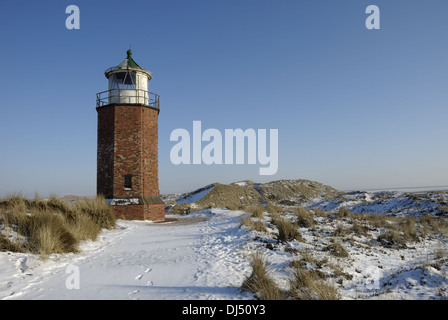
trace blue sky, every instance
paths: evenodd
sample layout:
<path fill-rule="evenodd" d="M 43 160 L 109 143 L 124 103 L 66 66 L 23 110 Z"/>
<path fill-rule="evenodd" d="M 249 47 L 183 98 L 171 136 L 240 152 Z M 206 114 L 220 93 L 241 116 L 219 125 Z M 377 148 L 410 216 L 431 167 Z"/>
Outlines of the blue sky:
<path fill-rule="evenodd" d="M 149 89 L 161 95 L 161 110 L 159 118 L 159 167 L 160 189 L 162 193 L 190 191 L 216 181 L 226 183 L 246 179 L 263 182 L 280 179 L 310 179 L 341 189 L 360 189 L 441 185 L 448 185 L 448 107 L 448 25 L 446 0 L 275 0 L 214 0 L 74 1 L 3 1 L 0 7 L 0 56 L 2 64 L 0 118 L 0 196 L 17 191 L 31 195 L 66 194 L 90 195 L 96 192 L 96 125 L 95 94 L 107 89 L 106 68 L 120 64 L 131 44 L 134 60 L 154 73 Z M 259 165 L 172 165 L 169 152 L 175 143 L 170 141 L 170 133 L 178 127 L 191 131 L 193 120 L 201 120 L 203 129 L 279 129 L 279 167 L 276 176 L 262 176 L 258 174 Z M 381 30 L 367 30 L 365 8 L 372 3 L 380 8 Z M 67 30 L 65 8 L 72 3 L 80 8 L 80 30 Z"/>

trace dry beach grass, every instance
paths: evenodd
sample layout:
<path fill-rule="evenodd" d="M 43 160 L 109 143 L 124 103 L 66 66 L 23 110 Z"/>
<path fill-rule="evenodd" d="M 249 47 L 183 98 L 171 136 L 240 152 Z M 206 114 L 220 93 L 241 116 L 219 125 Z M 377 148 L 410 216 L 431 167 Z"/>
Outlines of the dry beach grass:
<path fill-rule="evenodd" d="M 258 298 L 269 298 L 271 295 L 264 292 L 266 286 L 270 292 L 276 287 L 275 291 L 279 290 L 282 294 L 274 294 L 274 298 L 307 300 L 309 299 L 330 300 L 341 299 L 343 288 L 352 286 L 355 281 L 362 281 L 363 270 L 355 265 L 365 265 L 367 258 L 374 260 L 380 271 L 386 267 L 382 264 L 401 264 L 393 257 L 401 257 L 402 266 L 395 270 L 389 270 L 391 279 L 398 278 L 401 273 L 419 270 L 424 273 L 434 269 L 441 273 L 440 279 L 448 282 L 448 277 L 443 272 L 448 262 L 446 243 L 448 239 L 448 218 L 425 214 L 419 217 L 394 217 L 378 214 L 355 214 L 346 209 L 340 209 L 332 211 L 315 210 L 298 207 L 290 210 L 285 209 L 283 213 L 268 213 L 266 209 L 263 214 L 257 212 L 257 218 L 248 210 L 249 214 L 241 218 L 241 227 L 248 227 L 255 233 L 254 244 L 266 254 L 270 249 L 273 257 L 289 252 L 288 285 L 280 288 L 272 279 L 266 256 L 259 252 L 251 259 L 254 271 L 243 284 L 242 288 L 255 293 Z M 383 298 L 391 293 L 392 281 L 382 279 L 384 283 L 373 293 L 355 293 L 357 298 L 369 297 L 373 294 Z M 438 298 L 446 298 L 447 287 L 441 283 L 435 285 Z M 257 286 L 259 279 L 265 279 L 262 286 Z M 257 289 L 248 290 L 248 283 Z M 407 277 L 404 281 L 408 287 L 413 285 L 406 282 Z"/>
<path fill-rule="evenodd" d="M 80 240 L 95 240 L 102 228 L 112 229 L 115 225 L 115 217 L 104 198 L 96 197 L 85 199 L 72 203 L 66 202 L 55 196 L 46 199 L 42 199 L 36 196 L 34 200 L 27 199 L 21 195 L 13 195 L 0 201 L 0 251 L 28 252 L 35 253 L 45 256 L 54 253 L 60 253 L 77 252 Z"/>

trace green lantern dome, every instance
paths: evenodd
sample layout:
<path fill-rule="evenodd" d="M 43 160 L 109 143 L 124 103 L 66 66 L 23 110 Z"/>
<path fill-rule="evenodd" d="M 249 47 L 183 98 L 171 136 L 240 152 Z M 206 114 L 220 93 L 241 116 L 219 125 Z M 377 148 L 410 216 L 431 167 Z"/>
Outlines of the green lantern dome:
<path fill-rule="evenodd" d="M 127 53 L 127 57 L 118 65 L 114 67 L 107 69 L 105 72 L 106 77 L 109 78 L 110 74 L 117 71 L 123 71 L 127 70 L 127 71 L 131 70 L 143 72 L 147 74 L 150 80 L 152 78 L 152 74 L 150 71 L 139 66 L 132 57 L 132 52 L 129 48 L 126 53 Z"/>

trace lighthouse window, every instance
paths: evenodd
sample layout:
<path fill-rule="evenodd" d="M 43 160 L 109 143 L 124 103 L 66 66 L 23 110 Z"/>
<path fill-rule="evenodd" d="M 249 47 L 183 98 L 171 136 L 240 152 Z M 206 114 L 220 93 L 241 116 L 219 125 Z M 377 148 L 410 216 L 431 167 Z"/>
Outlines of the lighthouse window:
<path fill-rule="evenodd" d="M 124 188 L 129 189 L 133 188 L 132 187 L 132 175 L 125 175 L 124 178 Z"/>
<path fill-rule="evenodd" d="M 136 73 L 120 72 L 112 75 L 112 89 L 135 89 L 136 79 Z"/>

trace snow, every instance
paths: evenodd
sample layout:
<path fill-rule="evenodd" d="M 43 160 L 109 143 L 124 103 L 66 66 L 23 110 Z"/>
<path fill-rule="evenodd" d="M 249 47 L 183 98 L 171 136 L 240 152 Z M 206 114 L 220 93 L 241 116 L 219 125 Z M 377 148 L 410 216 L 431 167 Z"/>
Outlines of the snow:
<path fill-rule="evenodd" d="M 249 299 L 251 295 L 241 293 L 238 288 L 250 270 L 244 247 L 248 239 L 248 234 L 239 228 L 239 220 L 243 212 L 220 209 L 212 209 L 192 214 L 187 217 L 177 216 L 178 222 L 166 224 L 157 224 L 146 221 L 131 221 L 117 220 L 118 229 L 102 232 L 98 240 L 83 243 L 80 254 L 52 255 L 46 260 L 31 254 L 0 252 L 0 299 L 121 299 L 168 299 L 173 300 L 196 299 Z M 76 266 L 79 270 L 80 289 L 68 289 L 66 283 L 75 274 L 70 272 L 68 266 Z"/>
<path fill-rule="evenodd" d="M 214 185 L 207 188 L 198 190 L 198 191 L 190 193 L 186 196 L 185 197 L 178 200 L 177 199 L 177 204 L 193 203 L 198 201 L 200 200 L 214 188 Z"/>
<path fill-rule="evenodd" d="M 298 228 L 305 241 L 291 241 L 284 243 L 276 241 L 276 227 L 269 223 L 271 214 L 265 213 L 265 218 L 259 218 L 267 227 L 267 232 L 255 231 L 240 225 L 240 219 L 247 212 L 222 209 L 204 209 L 185 216 L 168 214 L 166 218 L 177 218 L 176 222 L 161 224 L 144 221 L 132 221 L 118 220 L 116 230 L 103 230 L 97 241 L 82 242 L 79 254 L 51 255 L 45 259 L 32 254 L 0 252 L 0 299 L 37 299 L 56 300 L 60 299 L 171 300 L 230 300 L 255 299 L 253 294 L 240 292 L 239 288 L 244 280 L 251 272 L 249 254 L 256 250 L 264 254 L 269 264 L 270 274 L 282 289 L 287 290 L 291 268 L 289 263 L 303 258 L 306 253 L 316 261 L 328 260 L 321 271 L 330 275 L 327 280 L 336 284 L 342 299 L 407 299 L 414 300 L 439 299 L 448 297 L 448 239 L 444 236 L 429 236 L 421 241 L 408 243 L 407 248 L 387 248 L 375 242 L 380 230 L 371 227 L 369 237 L 354 234 L 345 238 L 332 235 L 338 224 L 346 228 L 353 226 L 349 219 L 334 220 L 329 216 L 315 216 L 318 228 Z M 352 192 L 329 200 L 309 199 L 310 207 L 336 210 L 341 206 L 356 212 L 392 213 L 402 215 L 409 214 L 416 215 L 438 205 L 441 199 L 447 201 L 446 194 L 427 194 L 412 198 L 409 194 L 398 192 Z M 324 249 L 334 239 L 341 241 L 349 254 L 348 258 L 336 258 Z M 181 198 L 181 203 L 197 202 L 214 187 L 201 188 Z M 79 270 L 79 289 L 70 288 L 70 282 L 76 274 L 71 270 Z M 282 217 L 294 221 L 294 214 L 286 210 Z M 3 234 L 18 237 L 7 230 L 0 230 Z M 340 267 L 341 274 L 334 273 Z"/>
<path fill-rule="evenodd" d="M 433 192 L 413 193 L 406 193 L 399 191 L 365 192 L 356 191 L 343 194 L 341 196 L 324 200 L 310 199 L 308 205 L 311 208 L 319 208 L 325 210 L 333 210 L 342 207 L 346 208 L 355 213 L 368 213 L 385 214 L 397 216 L 404 216 L 408 215 L 415 216 L 420 216 L 426 213 L 437 215 L 440 211 L 441 203 L 447 202 L 447 195 L 442 193 Z"/>
<path fill-rule="evenodd" d="M 278 243 L 270 230 L 266 233 L 247 229 L 253 234 L 252 238 L 258 240 L 253 242 L 251 248 L 260 252 L 266 257 L 270 264 L 271 274 L 282 289 L 288 290 L 288 279 L 291 269 L 289 263 L 296 260 L 304 259 L 304 255 L 312 257 L 314 261 L 322 261 L 326 260 L 325 267 L 318 267 L 313 263 L 309 264 L 307 268 L 321 271 L 328 274 L 328 281 L 337 287 L 342 300 L 392 300 L 427 300 L 446 299 L 448 295 L 448 258 L 438 258 L 437 250 L 444 250 L 443 257 L 447 257 L 448 240 L 444 237 L 428 237 L 419 242 L 408 243 L 408 247 L 402 249 L 382 247 L 370 239 L 353 235 L 348 238 L 333 236 L 332 233 L 336 227 L 331 219 L 315 218 L 319 223 L 319 231 L 306 228 L 299 228 L 303 241 L 291 241 L 284 243 Z M 333 256 L 324 248 L 330 244 L 333 239 L 342 243 L 348 253 L 348 257 L 339 258 Z M 265 224 L 270 220 L 269 214 L 265 213 Z M 337 222 L 347 227 L 344 220 Z M 338 275 L 334 272 L 339 269 L 343 272 Z M 288 213 L 282 215 L 288 219 Z"/>

